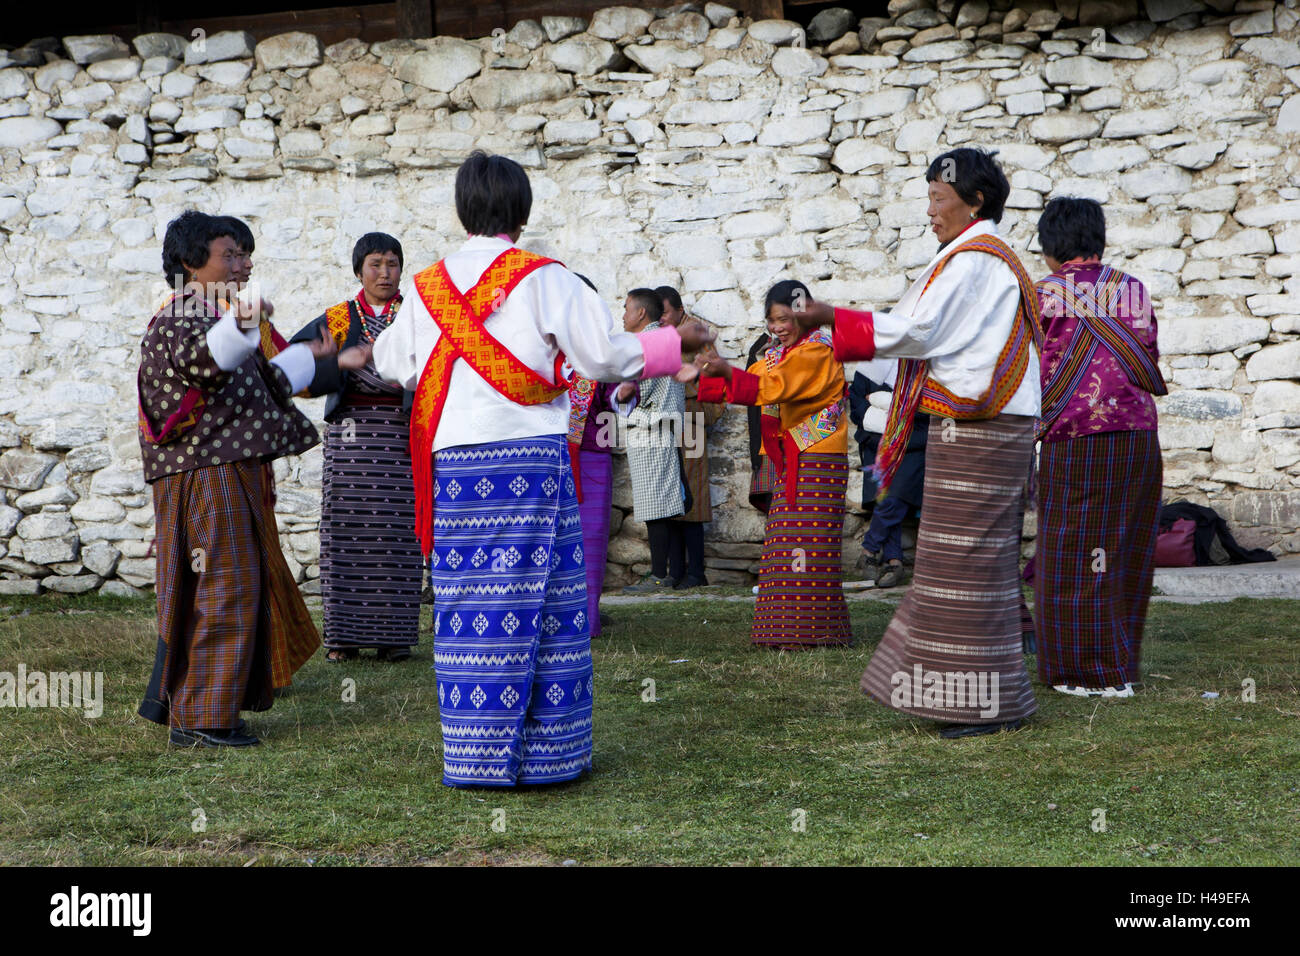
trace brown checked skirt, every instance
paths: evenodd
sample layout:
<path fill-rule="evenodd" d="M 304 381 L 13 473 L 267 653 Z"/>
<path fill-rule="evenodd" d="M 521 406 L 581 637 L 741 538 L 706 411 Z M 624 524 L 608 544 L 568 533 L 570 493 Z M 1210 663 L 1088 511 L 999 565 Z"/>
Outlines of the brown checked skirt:
<path fill-rule="evenodd" d="M 955 422 L 932 416 L 927 451 L 923 506 L 917 542 L 914 578 L 861 679 L 861 690 L 877 701 L 902 712 L 947 723 L 1000 723 L 1027 717 L 1037 710 L 1022 652 L 1021 586 L 1019 568 L 1023 494 L 1032 459 L 1035 420 L 1022 416 L 1001 415 L 993 419 Z M 982 707 L 968 690 L 978 685 L 987 690 L 992 706 Z M 962 693 L 922 693 L 922 688 L 959 686 Z"/>
<path fill-rule="evenodd" d="M 264 527 L 270 513 L 264 502 L 264 468 L 259 460 L 204 467 L 160 478 L 153 485 L 156 520 L 156 587 L 159 636 L 154 667 L 139 713 L 150 721 L 182 729 L 232 729 L 238 725 L 240 710 L 262 711 L 272 707 L 271 613 L 268 541 L 277 541 L 274 526 Z"/>

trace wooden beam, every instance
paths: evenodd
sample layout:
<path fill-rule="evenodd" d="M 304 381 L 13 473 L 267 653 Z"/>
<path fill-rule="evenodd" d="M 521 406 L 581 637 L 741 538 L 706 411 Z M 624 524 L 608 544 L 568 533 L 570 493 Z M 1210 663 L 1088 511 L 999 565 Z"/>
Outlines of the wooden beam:
<path fill-rule="evenodd" d="M 397 35 L 402 38 L 428 38 L 434 36 L 434 0 L 396 0 Z"/>
<path fill-rule="evenodd" d="M 784 19 L 784 5 L 783 0 L 749 0 L 748 4 L 750 16 L 755 20 L 766 19 Z"/>

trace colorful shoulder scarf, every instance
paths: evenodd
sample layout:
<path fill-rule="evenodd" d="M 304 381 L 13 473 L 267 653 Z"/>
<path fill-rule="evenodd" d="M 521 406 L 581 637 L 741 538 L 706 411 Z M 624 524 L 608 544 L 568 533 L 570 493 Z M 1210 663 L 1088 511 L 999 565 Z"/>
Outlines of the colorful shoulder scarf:
<path fill-rule="evenodd" d="M 960 397 L 928 376 L 928 361 L 923 359 L 900 359 L 895 387 L 891 401 L 885 431 L 880 441 L 873 474 L 879 485 L 879 499 L 884 497 L 905 453 L 918 406 L 933 415 L 962 420 L 988 419 L 998 415 L 1019 388 L 1030 360 L 1030 343 L 1041 354 L 1043 334 L 1037 294 L 1034 285 L 1014 251 L 999 237 L 985 234 L 975 237 L 957 246 L 935 265 L 921 297 L 955 254 L 963 252 L 979 252 L 995 256 L 1005 262 L 1013 271 L 1020 289 L 1020 301 L 1010 335 L 999 355 L 988 390 L 977 399 Z"/>
<path fill-rule="evenodd" d="M 1103 265 L 1094 285 L 1076 283 L 1071 274 L 1053 273 L 1038 284 L 1042 312 L 1051 315 L 1072 315 L 1078 320 L 1075 329 L 1052 378 L 1043 382 L 1042 410 L 1036 436 L 1041 437 L 1066 408 L 1091 364 L 1098 346 L 1109 350 L 1133 385 L 1155 395 L 1166 395 L 1168 390 L 1154 359 L 1125 323 L 1116 317 L 1117 304 L 1132 302 L 1134 279 L 1122 272 Z"/>

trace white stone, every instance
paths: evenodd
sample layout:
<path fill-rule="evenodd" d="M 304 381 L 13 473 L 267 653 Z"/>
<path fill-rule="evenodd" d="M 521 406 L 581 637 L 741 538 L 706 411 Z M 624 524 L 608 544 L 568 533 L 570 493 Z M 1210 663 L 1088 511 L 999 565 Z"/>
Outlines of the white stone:
<path fill-rule="evenodd" d="M 644 9 L 625 6 L 615 6 L 601 9 L 593 14 L 588 31 L 593 36 L 613 41 L 626 37 L 634 38 L 645 34 L 648 26 L 654 20 L 654 14 Z"/>
<path fill-rule="evenodd" d="M 1177 115 L 1169 110 L 1152 109 L 1128 111 L 1116 114 L 1109 119 L 1102 133 L 1102 137 L 1111 139 L 1128 138 L 1164 133 L 1176 129 L 1179 125 Z"/>
<path fill-rule="evenodd" d="M 957 114 L 977 109 L 990 102 L 990 95 L 982 82 L 976 80 L 942 86 L 933 94 L 932 99 L 939 111 L 944 114 Z"/>
<path fill-rule="evenodd" d="M 1300 340 L 1266 346 L 1251 356 L 1247 361 L 1245 367 L 1247 376 L 1251 381 L 1300 378 Z M 1292 411 L 1300 410 L 1294 407 Z"/>
<path fill-rule="evenodd" d="M 829 64 L 825 58 L 815 55 L 805 48 L 795 47 L 784 47 L 777 50 L 772 59 L 772 69 L 778 76 L 787 77 L 820 76 L 827 72 Z"/>
<path fill-rule="evenodd" d="M 893 87 L 875 92 L 849 97 L 846 102 L 835 110 L 834 119 L 836 123 L 895 116 L 915 101 L 916 94 L 914 90 L 904 88 Z"/>
<path fill-rule="evenodd" d="M 74 62 L 83 65 L 111 59 L 126 57 L 130 55 L 130 48 L 118 37 L 111 35 L 80 35 L 63 37 L 63 45 Z"/>
<path fill-rule="evenodd" d="M 252 65 L 244 62 L 225 61 L 202 66 L 197 69 L 198 76 L 217 85 L 229 88 L 238 87 L 245 83 L 252 70 Z"/>
<path fill-rule="evenodd" d="M 182 72 L 172 72 L 165 75 L 161 82 L 161 92 L 166 96 L 179 100 L 191 96 L 198 82 L 197 78 Z"/>
<path fill-rule="evenodd" d="M 254 54 L 258 68 L 264 71 L 314 67 L 322 63 L 324 58 L 324 50 L 320 39 L 313 34 L 302 32 L 288 32 L 270 37 L 256 44 Z"/>
<path fill-rule="evenodd" d="M 1058 113 L 1041 116 L 1030 123 L 1029 130 L 1030 136 L 1041 142 L 1060 144 L 1078 140 L 1087 140 L 1098 134 L 1102 125 L 1093 117 L 1067 113 Z"/>
<path fill-rule="evenodd" d="M 192 39 L 185 49 L 184 60 L 185 64 L 197 64 L 250 58 L 254 57 L 255 47 L 252 35 L 244 31 L 221 31 L 210 36 L 202 36 Z"/>
<path fill-rule="evenodd" d="M 862 217 L 862 209 L 854 200 L 837 198 L 834 196 L 821 196 L 796 203 L 790 216 L 789 228 L 799 232 L 823 231 L 859 221 Z"/>
<path fill-rule="evenodd" d="M 897 152 L 875 142 L 863 139 L 848 139 L 840 142 L 836 147 L 831 161 L 833 165 L 844 173 L 851 174 L 874 167 L 886 167 L 898 164 L 902 158 Z"/>
<path fill-rule="evenodd" d="M 698 50 L 682 48 L 668 43 L 655 43 L 648 45 L 630 45 L 623 48 L 624 54 L 640 67 L 648 72 L 658 74 L 674 68 L 692 70 L 704 64 L 704 57 Z"/>
<path fill-rule="evenodd" d="M 32 82 L 39 91 L 48 93 L 53 92 L 59 83 L 69 83 L 78 75 L 79 67 L 75 63 L 69 60 L 58 60 L 39 67 L 34 73 Z M 15 70 L 14 72 L 25 77 L 22 71 Z"/>
<path fill-rule="evenodd" d="M 1300 221 L 1300 199 L 1274 203 L 1263 203 L 1244 209 L 1239 209 L 1234 212 L 1234 218 L 1243 225 L 1251 226 L 1270 227 L 1280 223 Z"/>
<path fill-rule="evenodd" d="M 1300 46 L 1295 40 L 1270 37 L 1255 37 L 1246 41 L 1241 47 L 1244 52 L 1264 62 L 1284 69 L 1300 65 Z"/>
<path fill-rule="evenodd" d="M 1074 86 L 1097 88 L 1111 86 L 1115 81 L 1114 67 L 1108 62 L 1099 61 L 1088 56 L 1071 56 L 1048 62 L 1044 67 L 1044 76 L 1048 83 L 1057 86 Z"/>
<path fill-rule="evenodd" d="M 475 105 L 482 110 L 492 110 L 507 109 L 530 103 L 558 99 L 574 88 L 571 77 L 562 74 L 504 71 L 492 71 L 489 75 L 476 77 L 470 84 L 469 93 Z M 513 74 L 508 76 L 493 75 L 507 72 Z"/>
<path fill-rule="evenodd" d="M 1174 62 L 1166 60 L 1149 60 L 1136 70 L 1132 79 L 1133 88 L 1140 92 L 1160 91 L 1173 89 L 1178 81 L 1178 69 Z"/>
<path fill-rule="evenodd" d="M 605 40 L 583 34 L 567 39 L 549 49 L 546 54 L 559 70 L 580 75 L 590 75 L 607 70 L 619 59 L 617 47 Z"/>
<path fill-rule="evenodd" d="M 683 10 L 652 22 L 647 31 L 658 41 L 679 41 L 690 44 L 703 43 L 708 36 L 710 28 L 708 20 L 700 14 Z"/>
<path fill-rule="evenodd" d="M 1292 96 L 1285 101 L 1278 111 L 1275 128 L 1278 133 L 1300 133 L 1300 94 Z"/>
<path fill-rule="evenodd" d="M 27 541 L 32 541 L 74 535 L 76 530 L 68 514 L 56 512 L 42 512 L 28 515 L 17 524 L 17 535 Z M 71 557 L 55 559 L 58 560 L 71 560 Z"/>
<path fill-rule="evenodd" d="M 599 137 L 600 133 L 600 123 L 596 120 L 580 120 L 576 121 L 558 120 L 553 120 L 546 123 L 543 132 L 544 141 L 548 144 L 583 144 Z"/>
<path fill-rule="evenodd" d="M 955 60 L 970 55 L 975 49 L 973 44 L 965 40 L 948 40 L 911 48 L 901 58 L 906 62 L 935 62 Z"/>
<path fill-rule="evenodd" d="M 138 76 L 141 69 L 141 61 L 134 58 L 120 58 L 122 59 L 106 60 L 90 64 L 87 68 L 88 75 L 94 80 L 115 83 L 126 82 Z"/>
<path fill-rule="evenodd" d="M 75 503 L 78 499 L 76 495 L 64 484 L 46 485 L 40 489 L 20 495 L 14 502 L 15 506 L 26 514 L 38 511 L 48 505 L 67 505 Z"/>
<path fill-rule="evenodd" d="M 1041 170 L 1056 158 L 1056 153 L 1033 144 L 1007 143 L 998 145 L 996 154 L 998 161 L 1004 165 L 1033 170 Z"/>
<path fill-rule="evenodd" d="M 138 55 L 145 61 L 155 58 L 164 57 L 174 60 L 183 60 L 188 42 L 180 36 L 168 33 L 147 33 L 136 36 L 132 42 Z"/>
<path fill-rule="evenodd" d="M 222 129 L 237 127 L 242 118 L 240 113 L 233 109 L 213 109 L 201 111 L 195 114 L 185 113 L 175 125 L 176 132 L 194 132 L 203 130 Z"/>
<path fill-rule="evenodd" d="M 542 16 L 541 25 L 550 43 L 556 43 L 565 38 L 574 34 L 582 32 L 586 27 L 586 21 L 580 17 L 558 16 Z"/>
<path fill-rule="evenodd" d="M 529 51 L 534 50 L 547 41 L 546 33 L 536 21 L 531 19 L 524 19 L 515 24 L 506 35 L 507 42 L 518 45 Z"/>
<path fill-rule="evenodd" d="M 1268 320 L 1237 316 L 1197 317 L 1183 316 L 1167 317 L 1160 319 L 1159 342 L 1162 353 L 1170 355 L 1209 354 L 1227 351 L 1266 340 L 1270 332 Z"/>
<path fill-rule="evenodd" d="M 831 117 L 825 113 L 771 118 L 763 127 L 757 141 L 759 145 L 779 147 L 797 145 L 824 138 L 830 133 Z"/>
<path fill-rule="evenodd" d="M 38 565 L 48 565 L 76 560 L 80 544 L 74 534 L 61 537 L 54 537 L 23 542 L 23 560 Z"/>
<path fill-rule="evenodd" d="M 316 156 L 324 149 L 324 141 L 318 132 L 308 129 L 304 129 L 282 133 L 279 143 L 281 152 L 286 156 Z"/>
<path fill-rule="evenodd" d="M 1276 379 L 1263 381 L 1257 385 L 1251 399 L 1253 414 L 1258 418 L 1276 414 L 1295 414 L 1300 408 L 1300 383 Z"/>
<path fill-rule="evenodd" d="M 1044 94 L 1040 91 L 1032 91 L 1008 96 L 1005 101 L 1006 111 L 1011 115 L 1036 115 L 1045 112 Z"/>
<path fill-rule="evenodd" d="M 1227 142 L 1223 140 L 1212 140 L 1203 142 L 1191 144 L 1171 150 L 1164 154 L 1164 158 L 1177 165 L 1187 169 L 1198 170 L 1203 169 L 1211 165 L 1228 146 Z"/>
<path fill-rule="evenodd" d="M 1163 165 L 1156 165 L 1123 174 L 1120 178 L 1120 186 L 1129 195 L 1138 199 L 1144 199 L 1153 195 L 1173 195 L 1190 189 L 1192 182 L 1190 175 L 1175 166 Z"/>
<path fill-rule="evenodd" d="M 482 51 L 473 44 L 457 39 L 445 37 L 438 37 L 430 42 L 430 48 L 408 55 L 397 62 L 395 73 L 399 79 L 430 89 L 443 92 L 451 92 L 461 83 L 479 74 L 482 69 L 483 59 Z"/>
<path fill-rule="evenodd" d="M 0 455 L 0 487 L 26 491 L 34 490 L 41 487 L 46 477 L 58 462 L 57 458 L 49 455 L 17 449 L 10 449 Z"/>
<path fill-rule="evenodd" d="M 785 217 L 774 213 L 758 211 L 737 214 L 727 218 L 722 224 L 722 232 L 728 239 L 757 238 L 779 235 L 786 230 L 788 224 Z"/>
<path fill-rule="evenodd" d="M 57 121 L 43 117 L 22 116 L 0 119 L 0 148 L 26 148 L 46 141 L 62 133 L 62 128 Z"/>
<path fill-rule="evenodd" d="M 749 36 L 756 40 L 776 46 L 785 46 L 792 45 L 797 39 L 802 43 L 805 39 L 805 32 L 802 26 L 790 20 L 767 19 L 753 21 L 748 28 Z"/>
<path fill-rule="evenodd" d="M 725 102 L 698 100 L 681 101 L 669 108 L 664 117 L 665 124 L 707 124 L 737 122 L 759 122 L 768 116 L 773 102 L 768 99 L 738 99 Z"/>
<path fill-rule="evenodd" d="M 927 153 L 936 146 L 944 125 L 943 120 L 915 120 L 904 124 L 901 128 L 895 140 L 895 149 L 901 152 L 910 153 L 916 152 Z"/>

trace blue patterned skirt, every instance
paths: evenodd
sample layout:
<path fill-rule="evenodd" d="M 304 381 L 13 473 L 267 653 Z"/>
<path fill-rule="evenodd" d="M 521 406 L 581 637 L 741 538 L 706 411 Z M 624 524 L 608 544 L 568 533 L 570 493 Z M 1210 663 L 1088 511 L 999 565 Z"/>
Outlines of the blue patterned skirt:
<path fill-rule="evenodd" d="M 431 578 L 435 596 L 435 659 L 444 750 L 444 783 L 451 786 L 506 786 L 560 782 L 575 778 L 591 767 L 593 679 L 581 528 L 566 439 L 557 435 L 441 449 L 434 456 L 435 515 Z"/>

